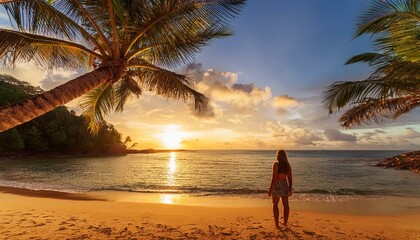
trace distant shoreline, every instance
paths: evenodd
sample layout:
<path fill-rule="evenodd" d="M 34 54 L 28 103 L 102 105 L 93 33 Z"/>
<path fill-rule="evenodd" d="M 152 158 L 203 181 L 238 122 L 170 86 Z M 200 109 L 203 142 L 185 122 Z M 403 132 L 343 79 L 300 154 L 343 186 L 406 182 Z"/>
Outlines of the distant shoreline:
<path fill-rule="evenodd" d="M 129 154 L 152 154 L 156 153 L 177 152 L 185 152 L 190 150 L 180 149 L 143 149 L 139 150 L 127 149 L 129 150 L 114 152 L 94 152 L 90 153 L 76 152 L 0 152 L 0 160 L 4 160 L 21 159 L 23 158 L 28 159 L 51 158 L 60 158 L 81 157 L 96 157 L 119 156 L 123 156 Z"/>

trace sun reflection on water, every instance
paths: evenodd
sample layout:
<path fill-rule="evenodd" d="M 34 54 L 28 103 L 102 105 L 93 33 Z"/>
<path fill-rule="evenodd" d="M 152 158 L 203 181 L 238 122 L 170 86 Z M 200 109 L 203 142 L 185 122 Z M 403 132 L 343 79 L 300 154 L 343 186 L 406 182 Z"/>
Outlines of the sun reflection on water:
<path fill-rule="evenodd" d="M 170 158 L 168 162 L 168 175 L 173 175 L 176 171 L 177 167 L 176 160 L 176 154 L 175 152 L 171 152 L 170 154 Z"/>
<path fill-rule="evenodd" d="M 176 155 L 176 153 L 175 152 L 171 152 L 170 155 L 170 157 L 167 164 L 167 181 L 166 185 L 169 186 L 175 186 L 176 184 L 175 174 L 177 170 Z"/>

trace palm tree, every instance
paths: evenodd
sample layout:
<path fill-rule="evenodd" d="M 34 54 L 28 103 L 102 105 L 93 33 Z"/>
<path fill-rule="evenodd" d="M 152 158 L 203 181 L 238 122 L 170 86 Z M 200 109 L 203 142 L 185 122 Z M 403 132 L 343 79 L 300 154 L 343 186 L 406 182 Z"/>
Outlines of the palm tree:
<path fill-rule="evenodd" d="M 377 53 L 364 53 L 350 58 L 345 64 L 351 64 L 359 62 L 365 62 L 374 68 L 373 72 L 366 80 L 354 82 L 336 82 L 329 86 L 324 95 L 325 106 L 331 114 L 346 106 L 350 107 L 339 119 L 343 127 L 348 128 L 364 123 L 376 122 L 380 123 L 387 119 L 395 119 L 402 115 L 411 111 L 420 105 L 420 0 L 374 0 L 371 7 L 360 17 L 355 38 L 365 34 L 371 34 L 374 38 L 374 42 Z"/>
<path fill-rule="evenodd" d="M 105 115 L 112 110 L 123 111 L 125 103 L 129 96 L 141 96 L 143 88 L 165 97 L 185 100 L 194 99 L 196 110 L 199 111 L 207 106 L 208 98 L 195 90 L 191 80 L 186 76 L 167 69 L 174 69 L 192 60 L 195 54 L 212 39 L 230 36 L 232 33 L 228 26 L 229 21 L 239 13 L 246 0 L 63 0 L 48 1 L 44 0 L 8 0 L 0 2 L 9 16 L 14 30 L 0 29 L 0 59 L 6 67 L 13 67 L 16 62 L 33 61 L 42 67 L 72 69 L 83 67 L 88 67 L 91 71 L 51 90 L 19 103 L 0 108 L 0 132 L 33 119 L 80 96 L 85 95 L 81 102 L 84 113 L 90 120 L 90 129 L 95 130 Z"/>

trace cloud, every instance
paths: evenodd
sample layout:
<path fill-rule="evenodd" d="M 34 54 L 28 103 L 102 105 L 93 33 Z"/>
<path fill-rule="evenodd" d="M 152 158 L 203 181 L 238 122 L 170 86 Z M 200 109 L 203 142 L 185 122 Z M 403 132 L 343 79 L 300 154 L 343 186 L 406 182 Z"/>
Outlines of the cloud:
<path fill-rule="evenodd" d="M 182 74 L 184 74 L 191 78 L 197 83 L 203 80 L 204 76 L 205 70 L 203 70 L 202 65 L 201 63 L 192 63 L 190 64 L 189 64 L 183 69 Z"/>
<path fill-rule="evenodd" d="M 230 85 L 227 81 L 214 81 L 214 79 L 209 82 L 205 79 L 197 84 L 197 89 L 204 94 L 209 97 L 212 101 L 217 102 L 223 103 L 244 109 L 250 109 L 254 108 L 260 104 L 265 104 L 271 97 L 271 89 L 267 87 L 263 89 L 259 88 L 254 84 L 234 84 Z"/>
<path fill-rule="evenodd" d="M 343 133 L 338 130 L 334 129 L 328 129 L 324 131 L 324 135 L 328 138 L 329 141 L 340 141 L 349 142 L 353 142 L 357 141 L 357 137 L 353 135 Z"/>
<path fill-rule="evenodd" d="M 281 95 L 283 96 L 278 96 L 274 98 L 273 102 L 273 106 L 276 108 L 287 108 L 295 106 L 297 106 L 299 103 L 296 99 L 287 95 Z"/>
<path fill-rule="evenodd" d="M 238 74 L 233 72 L 217 71 L 216 71 L 212 69 L 209 69 L 204 73 L 202 81 L 204 81 L 208 84 L 219 83 L 225 85 L 232 85 L 236 83 L 238 79 Z"/>
<path fill-rule="evenodd" d="M 49 90 L 53 88 L 77 77 L 85 73 L 87 70 L 82 68 L 77 70 L 71 71 L 60 69 L 49 70 L 38 66 L 33 62 L 28 62 L 26 63 L 17 63 L 14 68 L 6 69 L 1 69 L 0 73 L 4 74 L 8 74 L 20 80 L 26 81 L 35 86 L 39 86 L 45 90 Z"/>
<path fill-rule="evenodd" d="M 147 112 L 146 111 L 146 116 L 148 116 L 148 117 L 157 113 L 159 113 L 163 112 L 163 109 L 157 108 L 159 109 L 154 109 Z"/>
<path fill-rule="evenodd" d="M 1 69 L 0 72 L 2 74 L 7 74 L 12 76 L 19 80 L 25 81 L 35 86 L 41 86 L 41 82 L 43 78 L 44 79 L 47 74 L 45 69 L 37 67 L 34 62 L 30 62 L 26 63 L 17 63 L 14 68 L 6 69 Z"/>
<path fill-rule="evenodd" d="M 77 70 L 71 71 L 60 69 L 48 70 L 45 77 L 43 79 L 40 83 L 42 88 L 46 90 L 49 90 L 62 84 L 66 83 L 66 82 L 86 73 L 86 69 L 81 68 Z"/>
<path fill-rule="evenodd" d="M 412 128 L 406 128 L 406 130 L 404 136 L 408 138 L 420 138 L 420 132 L 418 132 Z"/>
<path fill-rule="evenodd" d="M 298 145 L 316 145 L 316 142 L 320 141 L 324 140 L 323 139 L 317 132 L 305 129 L 306 128 L 296 128 L 298 129 L 293 129 L 293 134 L 291 134 L 290 139 Z"/>
<path fill-rule="evenodd" d="M 287 95 L 282 95 L 274 98 L 272 104 L 276 111 L 279 115 L 285 115 L 289 112 L 289 108 L 294 107 L 299 105 L 299 102 L 294 98 Z"/>
<path fill-rule="evenodd" d="M 184 69 L 183 73 L 193 77 L 195 79 L 197 90 L 210 98 L 212 102 L 219 103 L 230 108 L 238 108 L 238 110 L 248 110 L 256 108 L 262 104 L 266 106 L 271 98 L 271 89 L 268 87 L 261 88 L 253 83 L 243 84 L 245 83 L 238 83 L 239 73 L 224 71 L 220 71 L 212 69 L 203 70 L 202 64 L 198 63 L 194 63 L 189 65 Z"/>
<path fill-rule="evenodd" d="M 378 136 L 378 135 L 382 134 L 386 134 L 386 132 L 385 131 L 376 129 L 377 130 L 366 132 L 364 132 L 362 136 L 360 138 L 365 140 L 368 141 L 374 141 Z"/>
<path fill-rule="evenodd" d="M 241 118 L 228 118 L 227 121 L 230 122 L 234 124 L 241 124 L 242 122 Z"/>
<path fill-rule="evenodd" d="M 223 115 L 223 111 L 215 106 L 213 103 L 209 103 L 206 108 L 201 110 L 202 111 L 196 111 L 195 108 L 194 103 L 189 103 L 188 106 L 189 113 L 194 117 L 198 119 L 205 119 L 209 120 L 218 118 L 222 116 Z"/>
<path fill-rule="evenodd" d="M 274 138 L 279 140 L 276 142 L 283 142 L 283 144 L 290 144 L 294 147 L 306 146 L 311 145 L 317 145 L 319 142 L 325 140 L 321 137 L 322 135 L 318 131 L 306 129 L 301 127 L 293 128 L 287 125 L 285 125 L 279 122 L 267 121 L 264 127 L 270 134 Z"/>

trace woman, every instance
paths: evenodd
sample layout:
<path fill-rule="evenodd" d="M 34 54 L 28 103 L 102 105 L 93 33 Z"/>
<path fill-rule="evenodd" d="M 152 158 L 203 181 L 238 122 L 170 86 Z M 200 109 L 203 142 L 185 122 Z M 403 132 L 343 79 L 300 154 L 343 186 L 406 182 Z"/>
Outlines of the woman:
<path fill-rule="evenodd" d="M 272 197 L 273 205 L 273 211 L 275 223 L 276 227 L 279 228 L 279 211 L 278 204 L 281 197 L 283 206 L 283 212 L 284 226 L 287 226 L 289 215 L 289 208 L 288 197 L 292 195 L 292 171 L 287 156 L 286 151 L 280 149 L 277 153 L 277 162 L 273 163 L 272 173 L 272 177 L 270 187 L 268 192 L 268 196 Z"/>

